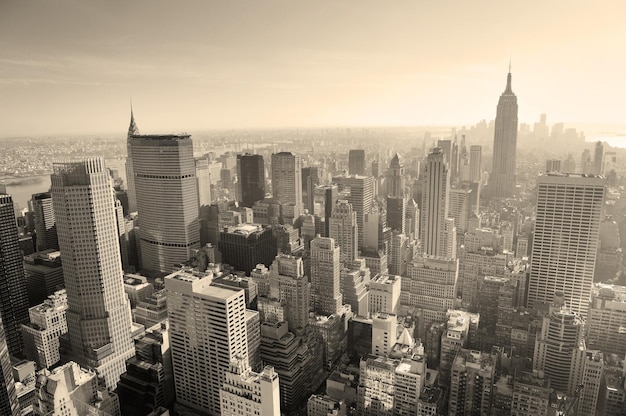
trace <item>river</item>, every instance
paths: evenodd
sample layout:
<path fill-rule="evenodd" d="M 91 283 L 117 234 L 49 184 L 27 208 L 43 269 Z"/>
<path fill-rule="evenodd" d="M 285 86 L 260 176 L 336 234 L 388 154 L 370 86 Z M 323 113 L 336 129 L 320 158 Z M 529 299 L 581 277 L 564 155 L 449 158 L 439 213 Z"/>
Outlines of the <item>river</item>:
<path fill-rule="evenodd" d="M 6 186 L 6 192 L 11 195 L 12 195 L 14 203 L 17 207 L 17 212 L 28 207 L 27 201 L 31 199 L 32 194 L 49 191 L 51 183 L 50 175 L 41 175 L 32 177 L 9 179 L 11 180 L 5 180 Z"/>

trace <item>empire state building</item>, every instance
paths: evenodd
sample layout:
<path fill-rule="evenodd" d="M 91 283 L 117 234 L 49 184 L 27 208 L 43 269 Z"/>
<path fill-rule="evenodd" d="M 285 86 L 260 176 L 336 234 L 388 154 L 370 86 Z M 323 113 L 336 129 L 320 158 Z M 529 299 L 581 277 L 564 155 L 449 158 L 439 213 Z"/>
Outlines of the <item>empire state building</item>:
<path fill-rule="evenodd" d="M 507 76 L 507 85 L 498 102 L 495 123 L 495 128 L 493 154 L 493 167 L 489 182 L 490 193 L 492 197 L 501 198 L 510 197 L 515 194 L 516 151 L 518 122 L 518 110 L 517 97 L 513 92 L 511 86 L 511 75 L 509 67 L 509 72 Z"/>

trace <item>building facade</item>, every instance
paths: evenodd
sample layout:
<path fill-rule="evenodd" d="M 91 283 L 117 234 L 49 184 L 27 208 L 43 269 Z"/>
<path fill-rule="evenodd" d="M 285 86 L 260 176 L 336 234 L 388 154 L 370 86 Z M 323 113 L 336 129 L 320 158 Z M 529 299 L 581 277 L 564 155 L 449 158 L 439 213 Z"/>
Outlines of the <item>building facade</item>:
<path fill-rule="evenodd" d="M 131 316 L 130 305 L 123 288 L 123 276 L 117 227 L 116 222 L 114 193 L 103 158 L 95 158 L 79 162 L 59 163 L 53 165 L 52 183 L 51 190 L 57 222 L 59 241 L 67 293 L 68 309 L 66 313 L 73 357 L 79 364 L 95 371 L 109 389 L 115 388 L 120 376 L 125 370 L 125 362 L 134 352 L 131 336 Z"/>
<path fill-rule="evenodd" d="M 195 161 L 193 154 L 193 144 L 190 135 L 149 135 L 143 136 L 133 135 L 130 140 L 137 206 L 139 217 L 139 232 L 140 248 L 144 269 L 154 273 L 166 274 L 171 272 L 177 264 L 186 262 L 200 246 L 198 194 Z"/>

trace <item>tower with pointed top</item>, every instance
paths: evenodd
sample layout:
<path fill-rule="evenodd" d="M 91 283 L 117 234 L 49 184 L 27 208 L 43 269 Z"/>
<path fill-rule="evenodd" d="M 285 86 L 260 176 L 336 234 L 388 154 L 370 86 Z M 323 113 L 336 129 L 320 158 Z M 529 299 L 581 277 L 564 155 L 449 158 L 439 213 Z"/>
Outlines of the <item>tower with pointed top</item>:
<path fill-rule="evenodd" d="M 512 92 L 510 65 L 509 66 L 506 88 L 500 97 L 497 107 L 497 112 L 495 122 L 495 128 L 493 154 L 493 166 L 491 175 L 489 181 L 490 192 L 492 197 L 503 198 L 510 197 L 515 194 L 516 151 L 518 123 L 518 111 L 517 96 Z"/>
<path fill-rule="evenodd" d="M 127 153 L 126 166 L 127 186 L 127 190 L 129 206 L 129 212 L 137 212 L 137 204 L 135 186 L 135 182 L 131 148 L 131 137 L 140 133 L 134 119 L 133 109 L 131 104 L 131 113 L 130 122 L 127 135 Z"/>
<path fill-rule="evenodd" d="M 400 233 L 405 233 L 406 208 L 405 185 L 405 175 L 404 166 L 397 152 L 391 161 L 387 177 L 388 183 L 387 208 L 387 219 L 388 225 L 392 230 L 396 230 Z"/>

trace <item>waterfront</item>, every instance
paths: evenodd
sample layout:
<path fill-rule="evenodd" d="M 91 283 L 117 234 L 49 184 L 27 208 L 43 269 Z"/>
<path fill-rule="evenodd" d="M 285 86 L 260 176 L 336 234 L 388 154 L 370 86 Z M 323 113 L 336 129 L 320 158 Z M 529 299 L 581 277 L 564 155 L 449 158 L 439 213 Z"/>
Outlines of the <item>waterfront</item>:
<path fill-rule="evenodd" d="M 19 211 L 28 207 L 27 201 L 31 199 L 32 194 L 41 192 L 45 192 L 49 190 L 51 183 L 50 175 L 40 175 L 40 176 L 6 179 L 2 183 L 6 185 L 6 192 L 11 195 L 16 206 L 16 215 L 19 215 Z"/>

